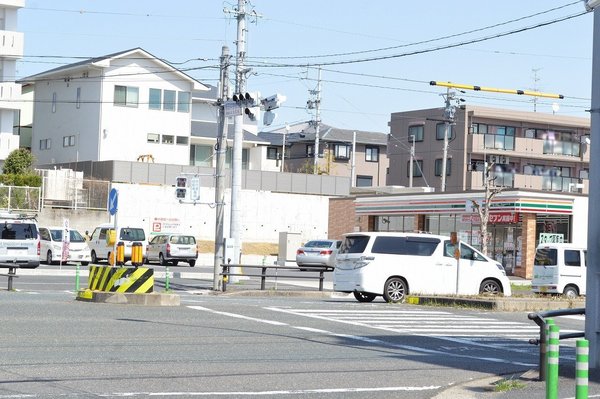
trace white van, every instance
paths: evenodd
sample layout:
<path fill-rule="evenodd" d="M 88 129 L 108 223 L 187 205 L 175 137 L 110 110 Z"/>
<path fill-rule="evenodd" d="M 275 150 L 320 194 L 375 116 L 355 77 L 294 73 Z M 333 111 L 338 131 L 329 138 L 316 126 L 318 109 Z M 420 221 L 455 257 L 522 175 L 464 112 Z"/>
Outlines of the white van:
<path fill-rule="evenodd" d="M 568 243 L 548 243 L 538 245 L 536 252 L 534 263 L 532 285 L 532 291 L 536 293 L 549 294 L 561 294 L 573 298 L 586 293 L 586 281 L 587 249 L 583 247 Z"/>
<path fill-rule="evenodd" d="M 365 232 L 346 234 L 337 256 L 334 274 L 334 291 L 354 294 L 355 298 L 361 302 L 371 302 L 377 296 L 382 296 L 388 302 L 402 302 L 407 294 L 456 294 L 457 268 L 457 261 L 454 257 L 455 247 L 451 242 L 450 237 L 419 233 L 396 233 Z M 489 258 L 467 244 L 461 243 L 460 248 L 458 293 L 463 295 L 490 294 L 498 294 L 511 295 L 510 283 L 501 264 Z"/>
<path fill-rule="evenodd" d="M 108 245 L 106 238 L 109 231 L 114 229 L 114 225 L 110 223 L 106 223 L 96 227 L 92 234 L 88 243 L 91 253 L 91 260 L 94 264 L 101 260 L 107 260 L 114 249 L 113 245 Z M 146 251 L 147 241 L 144 229 L 140 227 L 124 226 L 118 226 L 118 230 L 116 236 L 116 243 L 124 242 L 124 262 L 131 260 L 131 250 L 133 242 L 139 242 L 142 246 L 142 254 L 145 261 L 146 255 Z"/>

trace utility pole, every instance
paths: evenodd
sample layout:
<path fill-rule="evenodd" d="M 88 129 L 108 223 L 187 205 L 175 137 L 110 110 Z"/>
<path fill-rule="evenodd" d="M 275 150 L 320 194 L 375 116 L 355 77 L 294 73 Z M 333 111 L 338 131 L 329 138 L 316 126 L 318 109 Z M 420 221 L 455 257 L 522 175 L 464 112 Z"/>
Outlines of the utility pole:
<path fill-rule="evenodd" d="M 455 98 L 455 91 L 450 91 L 449 87 L 445 96 L 445 108 L 444 113 L 445 125 L 443 147 L 443 154 L 441 176 L 441 192 L 446 192 L 446 178 L 448 147 L 448 137 L 450 133 L 450 129 L 453 124 L 454 126 L 455 106 L 454 102 Z"/>
<path fill-rule="evenodd" d="M 356 187 L 356 161 L 355 157 L 356 151 L 356 131 L 353 132 L 352 149 L 351 170 L 351 187 Z"/>
<path fill-rule="evenodd" d="M 413 179 L 414 167 L 415 147 L 415 135 L 411 135 L 409 136 L 411 139 L 412 143 L 410 153 L 409 177 L 409 187 L 413 187 Z"/>
<path fill-rule="evenodd" d="M 224 200 L 225 178 L 224 170 L 227 148 L 227 119 L 225 115 L 225 103 L 229 96 L 228 84 L 229 60 L 230 60 L 229 49 L 227 46 L 223 46 L 220 61 L 220 93 L 218 101 L 219 122 L 216 149 L 215 198 L 215 209 L 216 213 L 215 230 L 214 266 L 213 275 L 213 291 L 221 290 L 222 284 L 220 273 L 220 265 L 226 263 L 224 257 Z"/>
<path fill-rule="evenodd" d="M 315 122 L 314 120 L 315 128 L 314 157 L 313 170 L 313 174 L 318 174 L 318 161 L 319 149 L 320 121 L 321 123 L 320 116 L 321 88 L 321 68 L 319 65 L 318 74 L 318 81 L 316 90 L 311 90 L 310 93 L 311 95 L 316 96 L 315 100 L 309 100 L 307 103 L 309 109 L 315 108 Z"/>

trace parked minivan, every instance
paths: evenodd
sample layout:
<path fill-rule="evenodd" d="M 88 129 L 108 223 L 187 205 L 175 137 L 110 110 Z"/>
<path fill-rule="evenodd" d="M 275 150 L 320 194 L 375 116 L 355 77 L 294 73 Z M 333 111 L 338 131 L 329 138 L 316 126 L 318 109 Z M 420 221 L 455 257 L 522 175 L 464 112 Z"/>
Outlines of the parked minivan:
<path fill-rule="evenodd" d="M 39 227 L 40 245 L 40 260 L 49 265 L 61 262 L 63 258 L 63 239 L 64 227 Z M 66 262 L 79 262 L 84 266 L 88 265 L 91 260 L 90 250 L 84 237 L 76 229 L 70 229 L 69 234 L 69 249 Z"/>
<path fill-rule="evenodd" d="M 398 233 L 362 232 L 346 234 L 337 256 L 334 274 L 334 291 L 354 294 L 355 298 L 361 302 L 371 302 L 378 296 L 382 296 L 388 302 L 402 302 L 408 294 L 456 294 L 457 284 L 457 263 L 459 263 L 458 293 L 465 295 L 488 294 L 498 294 L 511 295 L 510 283 L 501 264 L 489 258 L 465 243 L 460 243 L 460 258 L 458 262 L 455 257 L 455 247 L 451 242 L 450 237 L 421 233 Z"/>
<path fill-rule="evenodd" d="M 549 294 L 562 294 L 571 298 L 586 294 L 586 283 L 587 249 L 583 247 L 569 243 L 547 243 L 538 245 L 536 252 L 534 263 L 532 285 L 532 291 L 536 293 Z"/>
<path fill-rule="evenodd" d="M 37 268 L 40 263 L 40 244 L 37 221 L 33 216 L 24 215 L 4 212 L 0 214 L 0 262 L 3 267 Z"/>
<path fill-rule="evenodd" d="M 114 248 L 112 245 L 108 245 L 106 237 L 109 231 L 114 229 L 114 225 L 109 223 L 97 226 L 92 234 L 88 243 L 91 251 L 91 259 L 92 263 L 97 263 L 101 260 L 107 260 Z M 133 242 L 138 242 L 141 244 L 143 257 L 145 259 L 147 241 L 144 229 L 140 227 L 128 226 L 118 226 L 116 237 L 116 242 L 124 242 L 124 262 L 131 260 L 131 250 Z"/>

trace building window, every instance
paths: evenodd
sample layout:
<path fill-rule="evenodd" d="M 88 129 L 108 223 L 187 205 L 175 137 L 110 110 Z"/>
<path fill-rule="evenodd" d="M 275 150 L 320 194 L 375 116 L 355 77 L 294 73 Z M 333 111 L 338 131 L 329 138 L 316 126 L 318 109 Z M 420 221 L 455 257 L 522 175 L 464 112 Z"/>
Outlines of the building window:
<path fill-rule="evenodd" d="M 443 159 L 436 159 L 435 162 L 435 176 L 441 176 L 443 164 Z M 446 167 L 446 176 L 450 176 L 451 174 L 451 158 L 447 158 Z"/>
<path fill-rule="evenodd" d="M 444 136 L 446 131 L 446 123 L 438 123 L 436 126 L 436 140 L 444 140 Z M 454 125 L 449 125 L 449 129 L 450 129 L 448 137 L 449 141 L 450 140 L 455 138 L 455 129 Z"/>
<path fill-rule="evenodd" d="M 70 147 L 75 146 L 75 140 L 76 142 L 75 135 L 70 135 L 72 136 L 63 136 L 63 147 Z"/>
<path fill-rule="evenodd" d="M 414 141 L 423 141 L 424 139 L 424 125 L 416 125 L 412 126 L 409 126 L 408 131 L 408 142 L 412 142 L 414 136 Z"/>
<path fill-rule="evenodd" d="M 373 184 L 373 177 L 371 176 L 357 175 L 356 180 L 356 187 L 371 187 Z"/>
<path fill-rule="evenodd" d="M 589 179 L 589 169 L 581 169 L 579 172 L 579 178 L 582 179 Z"/>
<path fill-rule="evenodd" d="M 162 90 L 153 88 L 149 88 L 149 109 L 154 110 L 160 110 L 161 108 L 161 104 Z"/>
<path fill-rule="evenodd" d="M 351 147 L 349 145 L 343 144 L 335 144 L 334 147 L 334 158 L 337 160 L 346 160 L 350 158 Z"/>
<path fill-rule="evenodd" d="M 307 145 L 306 146 L 306 156 L 309 157 L 314 157 L 314 146 L 313 144 L 309 144 Z"/>
<path fill-rule="evenodd" d="M 186 92 L 180 91 L 178 94 L 177 111 L 180 112 L 189 112 L 190 108 L 190 102 L 191 96 L 190 92 Z"/>
<path fill-rule="evenodd" d="M 79 109 L 80 109 L 81 103 L 81 87 L 78 87 L 76 91 L 76 108 Z"/>
<path fill-rule="evenodd" d="M 51 149 L 51 139 L 42 139 L 41 141 L 40 139 L 39 146 L 40 150 L 47 150 Z"/>
<path fill-rule="evenodd" d="M 277 160 L 278 158 L 278 149 L 275 147 L 267 147 L 267 159 L 273 160 Z"/>
<path fill-rule="evenodd" d="M 174 142 L 174 136 L 172 135 L 162 135 L 162 144 L 173 144 Z"/>
<path fill-rule="evenodd" d="M 423 160 L 413 160 L 413 177 L 422 177 L 423 173 L 422 168 L 423 164 Z M 410 174 L 410 161 L 408 161 L 407 164 L 407 177 L 410 177 L 409 172 Z"/>
<path fill-rule="evenodd" d="M 189 138 L 186 136 L 176 136 L 176 144 L 179 145 L 187 145 L 188 143 Z"/>
<path fill-rule="evenodd" d="M 52 96 L 52 101 L 51 112 L 53 113 L 57 112 L 56 111 L 57 95 L 55 91 Z"/>
<path fill-rule="evenodd" d="M 366 145 L 365 152 L 365 161 L 370 162 L 378 162 L 379 158 L 379 147 L 367 146 Z"/>
<path fill-rule="evenodd" d="M 133 107 L 138 107 L 139 99 L 139 89 L 136 87 L 125 86 L 115 85 L 114 96 L 114 105 L 120 106 Z"/>
<path fill-rule="evenodd" d="M 163 97 L 163 110 L 168 111 L 175 111 L 176 99 L 176 92 L 171 90 L 164 90 Z"/>
<path fill-rule="evenodd" d="M 156 133 L 148 133 L 147 136 L 147 142 L 150 143 L 159 143 L 160 139 L 160 135 Z"/>

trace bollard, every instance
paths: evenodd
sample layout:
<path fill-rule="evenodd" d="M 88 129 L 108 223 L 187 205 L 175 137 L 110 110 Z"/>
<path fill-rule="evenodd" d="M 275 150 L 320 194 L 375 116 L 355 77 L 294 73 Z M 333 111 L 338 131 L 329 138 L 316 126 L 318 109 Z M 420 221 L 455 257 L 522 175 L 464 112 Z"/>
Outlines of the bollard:
<path fill-rule="evenodd" d="M 588 378 L 589 344 L 589 340 L 581 339 L 576 341 L 576 394 L 575 399 L 588 399 Z"/>
<path fill-rule="evenodd" d="M 124 266 L 124 244 L 123 242 L 119 242 L 117 243 L 116 252 L 116 265 L 122 266 L 123 264 Z"/>
<path fill-rule="evenodd" d="M 549 326 L 554 324 L 554 320 L 552 318 L 548 318 L 544 320 L 544 326 L 540 332 L 540 339 L 539 343 L 540 347 L 540 353 L 539 368 L 540 366 L 539 375 L 539 381 L 546 381 L 547 352 L 549 331 Z"/>
<path fill-rule="evenodd" d="M 134 242 L 132 245 L 131 252 L 131 261 L 132 265 L 136 267 L 144 265 L 143 264 L 143 256 L 142 243 L 138 242 Z"/>
<path fill-rule="evenodd" d="M 169 268 L 167 265 L 165 268 L 165 290 L 168 291 L 170 290 L 169 285 Z"/>
<path fill-rule="evenodd" d="M 549 326 L 549 331 L 547 353 L 547 367 L 546 390 L 546 399 L 557 399 L 558 395 L 559 358 L 559 338 L 560 340 L 559 327 L 553 324 Z"/>
<path fill-rule="evenodd" d="M 78 262 L 76 265 L 75 281 L 76 291 L 79 291 L 80 287 L 80 265 Z"/>

